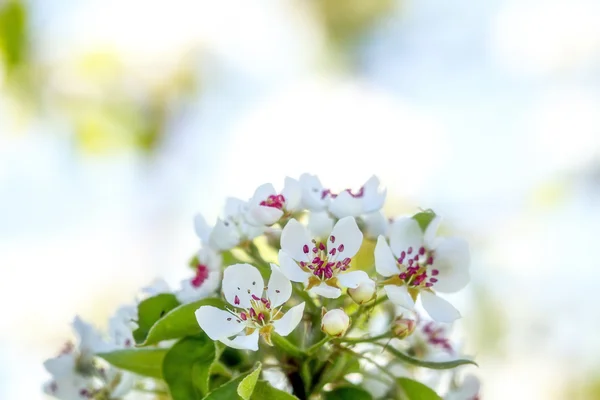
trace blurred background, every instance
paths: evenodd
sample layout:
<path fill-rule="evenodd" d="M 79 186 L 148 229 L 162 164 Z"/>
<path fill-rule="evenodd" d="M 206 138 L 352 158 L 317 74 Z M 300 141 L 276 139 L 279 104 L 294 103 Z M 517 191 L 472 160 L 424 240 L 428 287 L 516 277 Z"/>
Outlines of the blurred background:
<path fill-rule="evenodd" d="M 477 357 L 484 399 L 600 399 L 600 262 L 595 255 L 600 245 L 600 2 L 579 0 L 369 0 L 144 1 L 140 0 L 0 0 L 0 303 L 0 399 L 42 399 L 40 386 L 48 377 L 41 365 L 71 336 L 70 323 L 76 313 L 102 326 L 118 305 L 131 302 L 138 288 L 160 275 L 173 284 L 186 274 L 185 264 L 198 245 L 192 226 L 192 216 L 200 211 L 212 222 L 228 194 L 248 199 L 257 185 L 269 181 L 281 188 L 284 176 L 298 177 L 303 171 L 318 174 L 325 185 L 336 188 L 358 187 L 374 172 L 388 188 L 390 210 L 404 213 L 430 207 L 444 216 L 447 229 L 467 237 L 473 246 L 472 281 L 465 293 L 453 298 L 464 316 L 458 327 L 465 332 L 465 350 Z"/>

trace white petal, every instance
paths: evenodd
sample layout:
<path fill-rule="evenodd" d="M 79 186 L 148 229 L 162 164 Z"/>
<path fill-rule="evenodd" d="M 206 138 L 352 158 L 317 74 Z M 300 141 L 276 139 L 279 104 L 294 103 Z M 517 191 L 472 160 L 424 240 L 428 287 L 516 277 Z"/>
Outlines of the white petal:
<path fill-rule="evenodd" d="M 73 327 L 79 337 L 79 350 L 82 354 L 83 357 L 90 357 L 94 354 L 112 350 L 110 344 L 106 342 L 99 331 L 95 327 L 88 323 L 83 321 L 79 316 L 76 316 L 73 322 Z"/>
<path fill-rule="evenodd" d="M 150 285 L 146 286 L 141 289 L 141 292 L 149 296 L 153 296 L 164 293 L 171 293 L 172 291 L 168 284 L 163 278 L 157 278 L 151 282 Z"/>
<path fill-rule="evenodd" d="M 281 244 L 281 249 L 297 261 L 309 261 L 308 253 L 305 252 L 305 249 L 312 249 L 313 245 L 307 229 L 301 223 L 294 219 L 291 219 L 285 226 L 282 232 L 280 244 Z"/>
<path fill-rule="evenodd" d="M 309 290 L 310 293 L 313 293 L 320 296 L 328 298 L 338 298 L 341 294 L 342 293 L 340 289 L 332 287 L 324 283 L 319 284 L 321 285 L 316 286 Z"/>
<path fill-rule="evenodd" d="M 408 292 L 406 285 L 397 286 L 399 285 L 385 285 L 384 288 L 388 297 L 393 303 L 406 309 L 411 310 L 415 308 L 415 304 L 412 298 Z"/>
<path fill-rule="evenodd" d="M 363 211 L 363 199 L 358 197 L 354 197 L 347 191 L 343 191 L 335 198 L 331 202 L 329 206 L 329 210 L 332 214 L 338 218 L 341 218 L 349 216 L 355 217 L 361 215 Z"/>
<path fill-rule="evenodd" d="M 302 202 L 305 208 L 316 211 L 324 210 L 330 198 L 322 198 L 323 186 L 316 175 L 305 174 L 307 173 L 301 175 L 299 180 L 302 190 Z"/>
<path fill-rule="evenodd" d="M 307 225 L 309 230 L 314 237 L 325 239 L 330 235 L 334 224 L 334 220 L 330 217 L 328 212 L 324 211 L 319 212 L 310 212 Z"/>
<path fill-rule="evenodd" d="M 385 235 L 389 225 L 388 220 L 382 212 L 378 211 L 376 212 L 370 213 L 363 216 L 362 218 L 365 224 L 365 235 L 369 238 L 375 239 L 380 235 Z"/>
<path fill-rule="evenodd" d="M 235 264 L 225 268 L 223 276 L 222 290 L 227 301 L 232 305 L 242 308 L 250 308 L 252 296 L 262 297 L 264 286 L 263 278 L 257 268 L 249 264 Z"/>
<path fill-rule="evenodd" d="M 303 316 L 305 304 L 304 302 L 295 306 L 288 310 L 282 318 L 273 322 L 273 326 L 275 330 L 278 334 L 282 336 L 286 336 L 293 331 L 300 322 Z"/>
<path fill-rule="evenodd" d="M 424 233 L 424 242 L 430 249 L 436 247 L 436 234 L 440 225 L 442 221 L 442 217 L 436 215 L 427 227 Z"/>
<path fill-rule="evenodd" d="M 387 191 L 386 189 L 379 190 L 380 186 L 380 182 L 377 176 L 373 175 L 363 186 L 364 193 L 363 198 L 363 213 L 369 213 L 380 210 L 383 206 L 386 197 Z"/>
<path fill-rule="evenodd" d="M 392 225 L 390 231 L 390 246 L 395 257 L 399 257 L 402 251 L 406 251 L 412 247 L 413 251 L 417 251 L 423 244 L 423 234 L 420 227 L 416 221 L 409 217 L 402 217 L 395 220 Z"/>
<path fill-rule="evenodd" d="M 251 240 L 263 234 L 266 228 L 265 226 L 254 226 L 249 224 L 244 221 L 240 221 L 236 226 L 240 233 L 240 237 L 246 240 Z"/>
<path fill-rule="evenodd" d="M 211 231 L 210 227 L 203 216 L 199 214 L 194 217 L 194 226 L 196 234 L 204 244 L 208 244 Z"/>
<path fill-rule="evenodd" d="M 224 310 L 211 306 L 201 306 L 195 313 L 196 319 L 201 329 L 213 340 L 220 340 L 237 334 L 245 328 L 245 324 L 238 322 L 238 319 L 230 313 Z"/>
<path fill-rule="evenodd" d="M 247 202 L 242 200 L 238 198 L 228 197 L 230 198 L 226 198 L 225 204 L 224 211 L 225 216 L 237 217 L 243 214 L 247 211 Z"/>
<path fill-rule="evenodd" d="M 268 297 L 271 303 L 271 307 L 277 307 L 283 304 L 288 301 L 291 295 L 292 291 L 292 285 L 289 279 L 284 275 L 279 267 L 275 264 L 271 264 L 271 268 L 272 272 L 269 280 L 267 292 Z"/>
<path fill-rule="evenodd" d="M 354 271 L 341 273 L 337 276 L 340 284 L 342 286 L 353 289 L 356 288 L 363 282 L 370 280 L 368 275 L 365 271 L 359 270 Z"/>
<path fill-rule="evenodd" d="M 429 269 L 437 269 L 440 273 L 435 277 L 438 279 L 433 288 L 437 291 L 448 293 L 459 291 L 469 283 L 470 278 L 469 271 L 470 257 L 468 244 L 465 240 L 458 238 L 444 238 L 440 240 L 435 252 L 434 264 Z"/>
<path fill-rule="evenodd" d="M 295 211 L 299 209 L 301 205 L 302 189 L 299 181 L 289 177 L 286 177 L 284 183 L 284 187 L 281 193 L 285 199 L 285 206 L 286 210 L 291 211 Z"/>
<path fill-rule="evenodd" d="M 209 242 L 210 246 L 216 249 L 224 251 L 224 250 L 228 250 L 236 246 L 241 240 L 240 234 L 235 223 L 231 221 L 223 220 L 219 218 L 216 223 L 215 226 L 211 232 Z"/>
<path fill-rule="evenodd" d="M 279 220 L 283 215 L 283 211 L 277 208 L 273 207 L 257 205 L 252 205 L 250 208 L 247 218 L 248 223 L 255 225 L 265 225 L 269 226 L 273 224 Z"/>
<path fill-rule="evenodd" d="M 283 274 L 290 280 L 294 282 L 299 282 L 306 283 L 310 275 L 310 274 L 302 270 L 298 264 L 286 253 L 282 249 L 279 252 L 279 265 Z"/>
<path fill-rule="evenodd" d="M 389 247 L 386 240 L 383 236 L 379 236 L 375 249 L 374 255 L 375 259 L 375 264 L 377 273 L 385 277 L 387 277 L 401 273 L 400 272 L 395 259 L 390 248 Z"/>
<path fill-rule="evenodd" d="M 258 187 L 255 192 L 251 200 L 251 203 L 255 203 L 259 204 L 262 201 L 267 200 L 268 197 L 277 194 L 272 184 L 271 183 L 267 183 Z"/>
<path fill-rule="evenodd" d="M 327 242 L 327 249 L 329 253 L 333 248 L 337 248 L 337 260 L 342 260 L 345 258 L 352 258 L 358 251 L 362 245 L 363 235 L 353 217 L 346 217 L 339 220 L 334 227 Z"/>
<path fill-rule="evenodd" d="M 220 339 L 221 342 L 228 346 L 236 349 L 245 350 L 257 351 L 258 347 L 259 333 L 256 329 L 252 334 L 248 335 L 238 335 L 232 340 L 225 338 Z"/>
<path fill-rule="evenodd" d="M 43 365 L 46 370 L 56 379 L 63 377 L 72 375 L 74 373 L 76 366 L 76 358 L 74 353 L 68 353 L 66 354 L 62 354 L 56 357 L 44 361 Z"/>
<path fill-rule="evenodd" d="M 420 294 L 422 305 L 432 319 L 438 322 L 452 322 L 461 317 L 460 313 L 454 306 L 444 299 L 428 291 L 422 291 Z"/>

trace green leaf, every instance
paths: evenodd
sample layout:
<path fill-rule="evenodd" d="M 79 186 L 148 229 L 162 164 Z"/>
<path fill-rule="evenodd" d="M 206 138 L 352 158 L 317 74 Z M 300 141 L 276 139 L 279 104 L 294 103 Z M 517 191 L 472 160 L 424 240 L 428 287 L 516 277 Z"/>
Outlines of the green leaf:
<path fill-rule="evenodd" d="M 148 298 L 139 303 L 138 308 L 138 328 L 133 331 L 133 336 L 137 344 L 144 342 L 152 326 L 168 312 L 177 307 L 180 303 L 173 294 L 160 294 L 149 298 Z"/>
<path fill-rule="evenodd" d="M 211 367 L 217 355 L 215 344 L 208 336 L 202 334 L 197 336 L 184 338 L 178 342 L 169 350 L 164 359 L 163 364 L 163 375 L 164 379 L 168 385 L 171 396 L 173 400 L 189 400 L 200 399 L 209 392 L 209 380 Z"/>
<path fill-rule="evenodd" d="M 271 386 L 268 382 L 264 381 L 257 381 L 254 391 L 252 395 L 251 400 L 298 400 L 297 397 L 284 391 L 275 388 Z"/>
<path fill-rule="evenodd" d="M 249 400 L 253 392 L 261 372 L 262 365 L 259 361 L 255 366 L 255 369 L 240 382 L 237 389 L 237 394 L 244 400 Z"/>
<path fill-rule="evenodd" d="M 158 343 L 163 340 L 177 339 L 187 336 L 192 336 L 202 332 L 198 324 L 195 316 L 195 312 L 200 306 L 207 305 L 215 306 L 221 308 L 225 307 L 225 301 L 215 298 L 208 298 L 191 303 L 178 306 L 169 311 L 152 326 L 150 327 L 144 342 L 139 345 L 146 346 Z"/>
<path fill-rule="evenodd" d="M 162 364 L 168 349 L 129 349 L 97 354 L 97 355 L 116 367 L 145 376 L 162 379 Z"/>
<path fill-rule="evenodd" d="M 426 361 L 417 359 L 405 354 L 394 348 L 381 343 L 372 343 L 384 348 L 398 358 L 410 364 L 431 369 L 436 369 L 440 370 L 447 369 L 451 369 L 463 365 L 470 364 L 478 366 L 476 362 L 472 360 L 466 359 L 458 359 L 450 361 L 440 362 Z"/>
<path fill-rule="evenodd" d="M 411 379 L 405 378 L 398 378 L 398 383 L 402 393 L 400 398 L 403 400 L 441 400 L 441 396 L 438 396 L 436 392 L 427 386 L 417 381 Z"/>
<path fill-rule="evenodd" d="M 412 219 L 415 219 L 424 233 L 431 222 L 436 216 L 435 212 L 430 209 L 428 209 L 413 215 Z"/>
<path fill-rule="evenodd" d="M 325 400 L 371 400 L 373 399 L 370 393 L 364 389 L 357 386 L 351 386 L 349 385 L 336 388 L 332 391 L 325 393 Z"/>
<path fill-rule="evenodd" d="M 238 399 L 240 398 L 237 393 L 238 387 L 242 380 L 253 371 L 249 371 L 227 382 L 211 392 L 201 400 L 225 400 Z"/>

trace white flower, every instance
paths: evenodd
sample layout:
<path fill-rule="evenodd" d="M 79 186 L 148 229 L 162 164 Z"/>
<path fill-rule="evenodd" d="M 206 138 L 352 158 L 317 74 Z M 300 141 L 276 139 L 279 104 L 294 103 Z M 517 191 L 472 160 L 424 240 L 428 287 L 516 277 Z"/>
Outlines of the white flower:
<path fill-rule="evenodd" d="M 341 295 L 340 287 L 357 288 L 360 283 L 369 279 L 368 275 L 363 271 L 346 272 L 350 267 L 351 258 L 357 253 L 362 243 L 363 236 L 353 217 L 346 217 L 337 222 L 325 243 L 311 239 L 306 227 L 294 219 L 290 220 L 283 230 L 281 237 L 281 250 L 279 254 L 279 261 L 282 271 L 291 281 L 305 283 L 306 289 L 324 297 L 336 298 Z"/>
<path fill-rule="evenodd" d="M 444 398 L 444 400 L 479 400 L 480 382 L 478 378 L 472 375 L 467 375 L 459 387 L 449 391 Z"/>
<path fill-rule="evenodd" d="M 379 211 L 383 206 L 386 196 L 386 189 L 380 189 L 380 184 L 379 180 L 376 176 L 372 176 L 355 194 L 350 188 L 343 191 L 336 195 L 330 192 L 328 193 L 332 198 L 331 202 L 329 206 L 329 211 L 338 218 L 342 218 L 348 216 L 354 216 L 354 217 Z"/>
<path fill-rule="evenodd" d="M 49 359 L 44 362 L 45 369 L 52 375 L 52 379 L 43 386 L 43 392 L 61 400 L 71 400 L 88 399 L 99 393 L 108 390 L 109 398 L 121 397 L 132 388 L 133 375 L 126 380 L 128 374 L 114 368 L 98 368 L 94 357 L 96 353 L 111 351 L 116 348 L 129 347 L 122 344 L 122 340 L 116 336 L 107 341 L 103 338 L 102 334 L 91 325 L 76 317 L 73 323 L 73 327 L 79 337 L 78 346 L 68 343 L 57 357 Z M 114 334 L 116 330 L 121 330 L 131 337 L 131 327 L 123 328 L 119 327 L 131 321 L 131 311 L 129 307 L 121 307 L 109 321 L 110 331 Z M 130 344 L 134 343 L 132 337 Z"/>
<path fill-rule="evenodd" d="M 195 313 L 199 325 L 211 339 L 218 340 L 231 347 L 239 349 L 258 350 L 259 333 L 267 343 L 271 345 L 270 336 L 273 331 L 282 336 L 286 336 L 294 330 L 302 318 L 305 304 L 302 303 L 293 307 L 286 313 L 281 312 L 281 306 L 290 298 L 292 291 L 291 283 L 281 272 L 277 265 L 271 264 L 272 271 L 268 286 L 264 288 L 264 281 L 259 271 L 250 264 L 234 264 L 225 269 L 223 279 L 222 290 L 227 301 L 235 308 L 224 310 L 211 306 L 202 306 Z"/>
<path fill-rule="evenodd" d="M 321 327 L 322 331 L 331 336 L 338 337 L 342 336 L 346 331 L 350 324 L 350 320 L 349 316 L 345 313 L 343 309 L 334 309 L 325 313 L 322 318 L 322 322 Z"/>
<path fill-rule="evenodd" d="M 181 289 L 174 293 L 180 303 L 185 304 L 193 302 L 210 296 L 217 290 L 221 279 L 221 268 L 222 260 L 220 254 L 209 248 L 201 248 L 198 253 L 198 263 L 196 266 L 196 275 L 181 282 Z"/>
<path fill-rule="evenodd" d="M 371 278 L 360 283 L 358 287 L 348 289 L 348 294 L 357 304 L 361 305 L 369 301 L 374 298 L 376 291 L 376 284 Z"/>
<path fill-rule="evenodd" d="M 385 277 L 390 277 L 384 283 L 384 288 L 390 300 L 400 306 L 410 310 L 414 309 L 416 299 L 420 295 L 422 305 L 433 319 L 440 322 L 451 322 L 461 317 L 460 313 L 448 302 L 435 294 L 435 291 L 446 293 L 455 292 L 465 287 L 469 280 L 469 265 L 470 259 L 468 245 L 463 239 L 453 238 L 436 238 L 435 234 L 441 218 L 437 217 L 429 224 L 424 234 L 417 222 L 411 218 L 406 217 L 395 220 L 390 231 L 390 243 L 389 247 L 383 236 L 379 236 L 375 251 L 376 272 Z"/>
<path fill-rule="evenodd" d="M 257 188 L 252 198 L 250 199 L 246 216 L 247 221 L 252 225 L 260 226 L 265 225 L 269 226 L 277 222 L 285 215 L 290 215 L 299 209 L 301 200 L 301 187 L 299 182 L 293 178 L 286 177 L 284 187 L 280 194 L 276 192 L 272 184 L 268 183 Z"/>
<path fill-rule="evenodd" d="M 248 224 L 245 217 L 249 211 L 248 204 L 242 200 L 234 198 L 227 198 L 223 218 L 219 218 L 209 235 L 209 245 L 216 250 L 223 251 L 231 249 L 244 241 L 251 240 L 260 235 L 264 232 L 264 227 L 259 227 Z"/>

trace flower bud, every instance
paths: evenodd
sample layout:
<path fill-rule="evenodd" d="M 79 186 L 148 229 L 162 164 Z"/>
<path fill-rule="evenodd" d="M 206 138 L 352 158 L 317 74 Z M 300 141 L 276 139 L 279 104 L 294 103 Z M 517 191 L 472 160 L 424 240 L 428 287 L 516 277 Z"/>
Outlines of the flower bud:
<path fill-rule="evenodd" d="M 404 318 L 401 316 L 396 318 L 393 323 L 391 328 L 394 336 L 400 339 L 403 339 L 411 335 L 415 328 L 416 324 L 415 320 Z"/>
<path fill-rule="evenodd" d="M 343 335 L 348 328 L 350 323 L 350 319 L 348 315 L 341 309 L 334 309 L 325 313 L 322 318 L 322 323 L 321 327 L 322 331 L 331 336 L 339 337 Z"/>
<path fill-rule="evenodd" d="M 376 290 L 376 284 L 373 280 L 369 279 L 360 283 L 359 286 L 353 289 L 349 288 L 348 291 L 349 296 L 358 304 L 361 305 L 371 300 L 375 296 Z"/>

